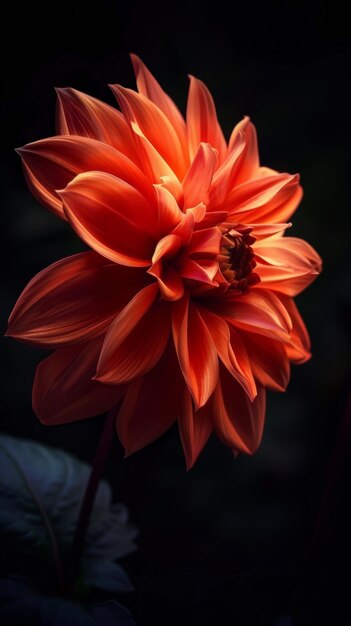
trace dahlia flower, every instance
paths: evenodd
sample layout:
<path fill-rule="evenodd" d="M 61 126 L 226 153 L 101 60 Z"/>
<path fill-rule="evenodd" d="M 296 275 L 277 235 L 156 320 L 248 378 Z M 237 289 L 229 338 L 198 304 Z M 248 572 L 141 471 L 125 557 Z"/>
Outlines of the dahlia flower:
<path fill-rule="evenodd" d="M 29 144 L 19 150 L 29 185 L 36 197 L 60 218 L 66 220 L 91 250 L 58 261 L 35 276 L 23 291 L 10 317 L 8 334 L 36 346 L 55 350 L 37 368 L 33 389 L 33 408 L 44 424 L 56 424 L 87 418 L 116 407 L 116 429 L 128 455 L 160 437 L 177 419 L 188 468 L 192 466 L 213 430 L 232 451 L 253 454 L 260 442 L 264 423 L 266 388 L 284 391 L 290 378 L 290 363 L 301 363 L 310 358 L 310 339 L 293 299 L 316 278 L 321 268 L 321 258 L 307 242 L 284 234 L 302 196 L 298 175 L 278 172 L 260 165 L 255 128 L 247 116 L 236 125 L 227 143 L 223 135 L 211 95 L 202 81 L 191 76 L 185 119 L 140 59 L 132 54 L 138 92 L 112 84 L 120 111 L 71 88 L 58 89 L 57 136 Z"/>

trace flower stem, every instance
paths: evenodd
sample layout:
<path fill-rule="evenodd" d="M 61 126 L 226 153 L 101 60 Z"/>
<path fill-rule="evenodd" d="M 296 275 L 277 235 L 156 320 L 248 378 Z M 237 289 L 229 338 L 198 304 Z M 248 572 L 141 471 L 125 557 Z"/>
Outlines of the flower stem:
<path fill-rule="evenodd" d="M 89 480 L 87 484 L 80 511 L 74 537 L 72 554 L 73 560 L 73 567 L 74 581 L 79 573 L 81 559 L 83 552 L 85 540 L 95 499 L 97 488 L 105 470 L 110 451 L 111 451 L 115 429 L 116 414 L 118 409 L 115 407 L 107 414 L 96 452 Z"/>

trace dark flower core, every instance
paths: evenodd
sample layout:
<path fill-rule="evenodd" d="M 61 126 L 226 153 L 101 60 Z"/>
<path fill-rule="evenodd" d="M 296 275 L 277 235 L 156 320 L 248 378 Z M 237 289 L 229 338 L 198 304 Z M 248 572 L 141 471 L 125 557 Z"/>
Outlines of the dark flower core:
<path fill-rule="evenodd" d="M 230 285 L 230 288 L 244 293 L 251 286 L 260 282 L 260 278 L 258 274 L 253 272 L 256 263 L 251 245 L 255 242 L 256 238 L 250 234 L 252 229 L 249 227 L 238 226 L 234 229 L 229 230 L 223 234 L 221 246 L 220 263 L 221 270 L 224 277 Z"/>

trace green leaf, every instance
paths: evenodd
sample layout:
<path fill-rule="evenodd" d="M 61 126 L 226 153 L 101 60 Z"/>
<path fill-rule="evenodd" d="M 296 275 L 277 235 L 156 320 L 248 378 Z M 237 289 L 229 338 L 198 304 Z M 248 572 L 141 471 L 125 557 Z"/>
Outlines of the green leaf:
<path fill-rule="evenodd" d="M 33 441 L 17 439 L 7 435 L 0 435 L 0 465 L 2 469 L 0 477 L 0 534 L 8 541 L 12 541 L 17 550 L 28 551 L 47 556 L 49 554 L 55 558 L 55 551 L 59 551 L 63 557 L 70 554 L 75 529 L 82 500 L 91 469 L 88 465 L 62 450 L 48 447 Z M 120 503 L 112 505 L 112 494 L 110 486 L 102 480 L 97 491 L 83 554 L 83 572 L 87 572 L 89 585 L 103 589 L 102 562 L 110 573 L 104 577 L 111 592 L 111 579 L 115 584 L 114 592 L 119 592 L 132 585 L 121 567 L 113 568 L 113 561 L 134 551 L 136 531 L 128 522 L 128 513 L 126 507 Z M 120 573 L 120 582 L 118 583 L 117 568 Z"/>
<path fill-rule="evenodd" d="M 111 601 L 95 604 L 83 604 L 55 596 L 47 596 L 30 587 L 27 581 L 20 579 L 1 579 L 0 584 L 0 621 L 7 626 L 55 626 L 135 626 L 135 622 L 127 609 L 115 601 Z"/>

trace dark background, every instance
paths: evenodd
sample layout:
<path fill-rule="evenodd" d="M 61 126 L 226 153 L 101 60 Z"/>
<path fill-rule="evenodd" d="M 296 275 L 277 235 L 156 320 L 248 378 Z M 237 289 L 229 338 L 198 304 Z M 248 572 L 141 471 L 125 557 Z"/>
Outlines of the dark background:
<path fill-rule="evenodd" d="M 266 2 L 258 6 L 219 2 L 181 7 L 178 3 L 101 1 L 96 3 L 79 2 L 17 5 L 13 3 L 3 24 L 11 44 L 2 50 L 3 72 L 1 176 L 4 194 L 1 207 L 2 329 L 18 295 L 29 279 L 48 264 L 83 248 L 66 225 L 39 205 L 28 191 L 14 147 L 54 134 L 55 86 L 72 86 L 113 104 L 107 83 L 116 82 L 132 87 L 134 83 L 128 51 L 139 54 L 183 111 L 186 103 L 187 72 L 204 80 L 214 95 L 219 118 L 227 136 L 243 114 L 250 115 L 258 130 L 262 164 L 284 171 L 301 173 L 305 196 L 293 222 L 291 234 L 307 239 L 320 253 L 324 261 L 323 275 L 297 301 L 312 336 L 314 358 L 306 365 L 294 368 L 287 394 L 269 394 L 266 430 L 261 448 L 253 458 L 241 456 L 235 461 L 230 451 L 213 438 L 191 472 L 186 473 L 176 426 L 155 444 L 125 460 L 117 442 L 107 471 L 118 498 L 127 502 L 132 520 L 140 527 L 139 552 L 124 562 L 138 589 L 129 602 L 139 624 L 245 624 L 287 626 L 294 624 L 351 624 L 348 597 L 351 517 L 348 513 L 350 451 L 346 432 L 337 450 L 322 527 L 317 537 L 315 529 L 339 425 L 347 403 L 350 335 L 350 289 L 349 180 L 347 166 L 349 119 L 349 22 L 338 4 Z M 41 426 L 31 410 L 31 388 L 35 367 L 44 354 L 12 340 L 1 341 L 1 430 L 62 447 L 90 462 L 102 419 L 52 428 Z"/>

